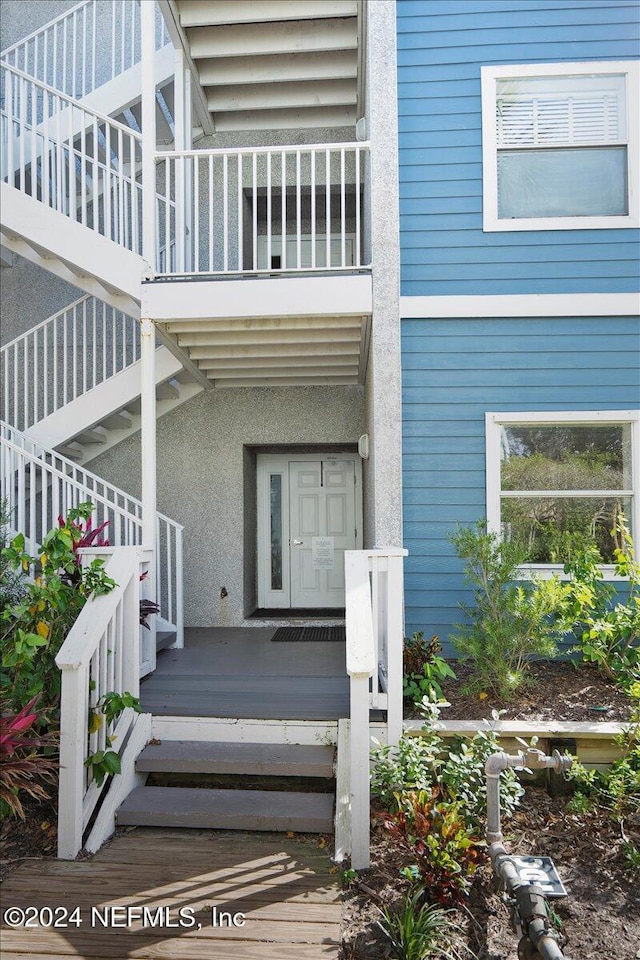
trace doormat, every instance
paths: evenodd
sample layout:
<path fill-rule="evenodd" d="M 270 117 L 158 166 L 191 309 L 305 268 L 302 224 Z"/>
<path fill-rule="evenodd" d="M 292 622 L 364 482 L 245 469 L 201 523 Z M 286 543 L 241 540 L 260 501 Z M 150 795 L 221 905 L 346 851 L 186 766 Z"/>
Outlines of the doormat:
<path fill-rule="evenodd" d="M 271 639 L 274 642 L 308 642 L 345 641 L 346 637 L 344 625 L 336 625 L 334 626 L 318 626 L 294 627 L 288 626 L 278 628 Z"/>

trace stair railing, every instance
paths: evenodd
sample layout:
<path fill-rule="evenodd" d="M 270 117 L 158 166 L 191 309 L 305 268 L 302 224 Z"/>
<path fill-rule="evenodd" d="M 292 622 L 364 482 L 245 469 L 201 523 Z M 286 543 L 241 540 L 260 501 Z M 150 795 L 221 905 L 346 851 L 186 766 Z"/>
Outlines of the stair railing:
<path fill-rule="evenodd" d="M 93 503 L 92 523 L 94 527 L 107 521 L 104 535 L 113 547 L 142 545 L 142 502 L 57 453 L 42 447 L 8 424 L 0 421 L 0 447 L 2 467 L 0 474 L 0 500 L 6 501 L 10 531 L 25 535 L 27 553 L 35 555 L 48 531 L 55 526 L 59 515 L 66 515 L 71 508 L 89 500 Z M 157 517 L 157 551 L 155 561 L 155 589 L 161 617 L 176 629 L 176 646 L 183 646 L 183 636 L 182 526 L 158 512 Z"/>
<path fill-rule="evenodd" d="M 3 51 L 0 58 L 16 69 L 74 99 L 81 99 L 141 61 L 141 48 L 140 0 L 84 0 L 67 11 Z M 156 10 L 156 49 L 161 49 L 170 41 L 162 15 Z"/>
<path fill-rule="evenodd" d="M 371 263 L 365 237 L 363 192 L 369 152 L 369 143 L 338 143 L 291 147 L 272 147 L 179 151 L 156 153 L 157 225 L 156 271 L 160 274 L 224 274 L 333 271 L 365 268 Z M 161 253 L 175 244 L 175 255 L 169 258 Z"/>
<path fill-rule="evenodd" d="M 369 866 L 370 792 L 370 709 L 386 711 L 387 743 L 396 745 L 402 732 L 403 577 L 403 558 L 408 553 L 403 548 L 389 548 L 345 552 L 345 583 L 346 665 L 350 680 L 349 772 L 350 816 L 350 838 L 340 841 L 340 847 L 350 847 L 352 867 L 363 870 Z"/>
<path fill-rule="evenodd" d="M 129 733 L 137 718 L 132 708 L 128 708 L 115 720 L 103 723 L 92 733 L 89 728 L 89 712 L 96 709 L 101 697 L 109 692 L 138 694 L 140 572 L 143 550 L 121 547 L 115 551 L 104 569 L 117 585 L 111 593 L 88 599 L 57 655 L 56 663 L 62 674 L 60 726 L 60 758 L 58 840 L 58 858 L 73 860 L 83 845 L 83 837 L 92 815 L 109 784 L 108 776 L 99 787 L 91 775 L 85 761 L 98 751 L 112 751 L 121 755 Z"/>
<path fill-rule="evenodd" d="M 2 380 L 2 419 L 23 431 L 138 361 L 140 356 L 139 324 L 134 318 L 88 294 L 59 311 L 0 349 L 0 368 Z"/>
<path fill-rule="evenodd" d="M 2 64 L 0 78 L 2 141 L 2 180 L 29 196 L 135 253 L 141 253 L 142 186 L 137 178 L 142 156 L 142 135 L 123 124 L 86 108 L 69 96 L 7 64 Z"/>

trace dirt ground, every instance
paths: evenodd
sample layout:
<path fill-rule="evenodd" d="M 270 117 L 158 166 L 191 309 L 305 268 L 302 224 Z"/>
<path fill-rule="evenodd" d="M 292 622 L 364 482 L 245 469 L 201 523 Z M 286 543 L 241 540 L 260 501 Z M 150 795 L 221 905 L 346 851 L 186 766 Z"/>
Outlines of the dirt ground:
<path fill-rule="evenodd" d="M 613 821 L 603 821 L 596 815 L 579 818 L 566 813 L 566 798 L 550 798 L 542 788 L 528 788 L 516 817 L 504 824 L 506 842 L 511 852 L 523 855 L 544 855 L 552 857 L 568 893 L 566 898 L 556 899 L 553 904 L 559 923 L 566 960 L 638 960 L 640 956 L 640 871 L 632 871 L 623 857 L 621 828 Z M 398 906 L 408 885 L 398 874 L 403 864 L 381 825 L 374 826 L 372 837 L 372 867 L 349 887 L 346 896 L 342 960 L 388 960 L 393 956 L 377 924 L 380 906 Z M 460 913 L 460 931 L 456 943 L 461 957 L 480 960 L 517 960 L 517 938 L 510 928 L 508 907 L 494 890 L 489 868 L 485 867 L 478 875 L 466 905 Z M 628 840 L 640 845 L 640 813 L 635 823 L 625 822 L 624 829 Z"/>
<path fill-rule="evenodd" d="M 452 705 L 442 710 L 441 719 L 446 720 L 462 719 L 479 720 L 490 717 L 493 709 L 505 711 L 501 719 L 524 719 L 533 721 L 568 720 L 584 722 L 623 721 L 630 719 L 630 699 L 618 687 L 607 681 L 593 666 L 566 661 L 539 661 L 530 665 L 531 683 L 511 701 L 505 701 L 490 695 L 483 699 L 476 694 L 465 694 L 462 689 L 469 677 L 470 667 L 461 663 L 452 664 L 457 676 L 457 680 L 447 680 L 442 686 L 444 698 Z"/>

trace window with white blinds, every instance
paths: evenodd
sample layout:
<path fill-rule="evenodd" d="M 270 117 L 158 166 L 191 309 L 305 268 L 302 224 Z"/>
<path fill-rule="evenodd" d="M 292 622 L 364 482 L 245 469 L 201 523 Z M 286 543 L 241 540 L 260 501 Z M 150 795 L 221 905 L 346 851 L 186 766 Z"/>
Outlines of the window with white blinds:
<path fill-rule="evenodd" d="M 639 225 L 636 173 L 638 166 L 637 106 L 628 102 L 637 90 L 637 63 L 608 63 L 527 65 L 523 67 L 491 67 L 482 69 L 483 130 L 484 228 L 490 230 L 583 228 Z"/>

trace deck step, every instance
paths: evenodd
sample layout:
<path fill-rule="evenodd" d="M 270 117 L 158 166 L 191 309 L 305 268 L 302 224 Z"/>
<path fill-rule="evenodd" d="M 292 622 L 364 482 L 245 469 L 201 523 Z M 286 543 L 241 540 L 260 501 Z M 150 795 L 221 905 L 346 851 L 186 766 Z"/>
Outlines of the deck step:
<path fill-rule="evenodd" d="M 136 770 L 140 772 L 171 773 L 224 774 L 242 775 L 334 778 L 334 746 L 255 743 L 238 743 L 194 741 L 166 741 L 150 744 L 143 750 L 136 762 Z"/>
<path fill-rule="evenodd" d="M 201 788 L 154 787 L 137 787 L 127 798 L 118 810 L 116 817 L 118 825 L 155 826 L 286 832 L 330 833 L 333 829 L 333 796 L 328 794 L 249 790 L 214 790 Z"/>

